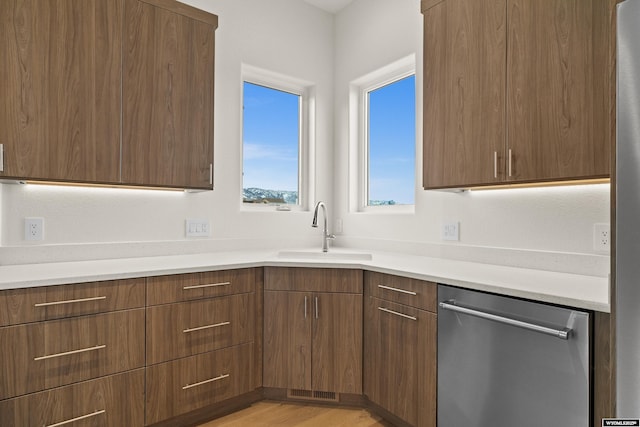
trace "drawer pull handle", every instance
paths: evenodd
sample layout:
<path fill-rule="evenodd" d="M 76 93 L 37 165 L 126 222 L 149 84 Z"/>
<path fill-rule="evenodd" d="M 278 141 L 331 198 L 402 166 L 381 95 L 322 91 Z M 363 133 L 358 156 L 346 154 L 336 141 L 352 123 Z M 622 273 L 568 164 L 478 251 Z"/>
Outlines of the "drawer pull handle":
<path fill-rule="evenodd" d="M 182 387 L 183 390 L 185 390 L 202 385 L 213 382 L 221 380 L 229 377 L 231 375 L 227 374 L 224 374 L 217 377 L 206 380 L 196 383 L 187 385 Z"/>
<path fill-rule="evenodd" d="M 78 417 L 64 421 L 58 423 L 45 426 L 46 427 L 56 427 L 75 422 L 81 420 L 96 416 L 102 414 L 106 413 L 106 410 L 100 410 L 89 414 Z"/>
<path fill-rule="evenodd" d="M 183 290 L 198 289 L 202 288 L 215 287 L 231 285 L 231 282 L 222 282 L 220 283 L 216 283 L 200 285 L 187 286 L 183 287 Z"/>
<path fill-rule="evenodd" d="M 417 318 L 413 316 L 411 316 L 401 313 L 388 309 L 382 307 L 378 307 L 378 309 L 384 312 L 388 313 L 405 318 L 415 321 L 417 321 Z"/>
<path fill-rule="evenodd" d="M 230 321 L 225 321 L 227 322 L 223 322 L 215 324 L 202 326 L 193 328 L 185 329 L 184 328 L 183 333 L 188 333 L 201 330 L 219 327 L 223 326 L 230 325 Z"/>
<path fill-rule="evenodd" d="M 95 351 L 97 350 L 106 348 L 106 345 L 97 345 L 99 346 L 92 347 L 76 350 L 60 353 L 38 357 L 34 358 L 34 361 L 44 360 L 47 359 L 65 356 L 80 353 L 91 351 Z"/>
<path fill-rule="evenodd" d="M 418 294 L 415 292 L 414 292 L 397 288 L 387 286 L 383 285 L 378 285 L 379 288 L 392 291 L 415 296 Z"/>
<path fill-rule="evenodd" d="M 68 300 L 51 302 L 39 303 L 34 304 L 35 307 L 41 307 L 59 305 L 77 303 L 93 301 L 102 300 L 104 300 L 108 297 L 104 296 L 97 296 L 99 297 L 81 298 L 83 299 Z"/>

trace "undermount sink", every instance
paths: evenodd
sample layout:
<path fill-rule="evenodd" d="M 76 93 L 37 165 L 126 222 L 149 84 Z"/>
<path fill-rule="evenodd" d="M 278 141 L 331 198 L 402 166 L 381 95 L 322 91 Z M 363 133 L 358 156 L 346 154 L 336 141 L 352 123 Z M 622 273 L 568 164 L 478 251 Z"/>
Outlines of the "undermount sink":
<path fill-rule="evenodd" d="M 277 254 L 278 258 L 293 259 L 309 259 L 320 260 L 324 259 L 329 260 L 362 261 L 372 261 L 372 254 L 368 253 L 333 251 L 323 252 L 319 250 L 302 250 L 300 251 L 281 251 Z"/>

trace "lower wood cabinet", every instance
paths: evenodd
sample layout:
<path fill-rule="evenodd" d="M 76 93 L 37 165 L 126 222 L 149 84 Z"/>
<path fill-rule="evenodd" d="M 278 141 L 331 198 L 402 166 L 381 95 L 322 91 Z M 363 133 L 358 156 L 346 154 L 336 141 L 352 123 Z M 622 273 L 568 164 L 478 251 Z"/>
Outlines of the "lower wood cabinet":
<path fill-rule="evenodd" d="M 253 343 L 245 344 L 147 367 L 146 372 L 146 423 L 151 424 L 193 411 L 253 390 L 253 372 L 254 362 Z"/>
<path fill-rule="evenodd" d="M 19 325 L 0 328 L 0 347 L 2 354 L 0 361 L 0 399 L 4 399 L 132 369 L 144 367 L 144 333 L 145 313 L 143 308 L 88 316 Z"/>
<path fill-rule="evenodd" d="M 266 268 L 265 273 L 264 313 L 264 346 L 263 385 L 267 387 L 358 394 L 362 394 L 362 293 L 351 293 L 362 289 L 362 272 L 357 270 L 286 268 Z M 342 288 L 331 282 L 346 284 Z M 318 278 L 327 278 L 326 282 L 319 281 Z M 330 288 L 333 292 L 320 292 Z M 278 289 L 300 289 L 295 291 Z"/>
<path fill-rule="evenodd" d="M 16 398 L 0 401 L 0 425 L 4 427 L 35 427 L 68 425 L 73 426 L 115 426 L 140 427 L 144 425 L 144 369 L 139 369 L 124 373 L 53 389 Z"/>
<path fill-rule="evenodd" d="M 367 295 L 365 299 L 364 370 L 364 394 L 372 402 L 412 425 L 420 427 L 436 427 L 437 317 L 434 313 L 372 297 Z"/>
<path fill-rule="evenodd" d="M 255 293 L 246 293 L 232 296 L 147 307 L 146 339 L 147 361 L 148 365 L 197 354 L 254 340 L 255 314 Z"/>

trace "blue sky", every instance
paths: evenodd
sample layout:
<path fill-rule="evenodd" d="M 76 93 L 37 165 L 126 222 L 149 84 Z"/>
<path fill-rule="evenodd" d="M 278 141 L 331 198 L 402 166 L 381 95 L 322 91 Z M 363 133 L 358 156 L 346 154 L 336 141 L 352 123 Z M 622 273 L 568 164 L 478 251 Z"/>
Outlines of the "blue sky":
<path fill-rule="evenodd" d="M 298 179 L 299 96 L 246 82 L 244 86 L 243 149 L 243 188 L 255 187 L 273 190 L 297 191 Z M 393 200 L 399 204 L 414 204 L 415 187 L 415 76 L 411 76 L 370 92 L 369 126 L 370 148 L 369 169 L 370 177 L 369 200 Z"/>
<path fill-rule="evenodd" d="M 415 190 L 415 150 L 416 146 L 415 99 L 415 76 L 411 76 L 371 92 L 369 96 L 369 178 L 370 182 L 369 191 L 369 200 L 393 200 L 399 204 L 414 204 Z"/>
<path fill-rule="evenodd" d="M 298 191 L 298 179 L 299 96 L 290 93 L 284 92 L 245 82 L 244 87 L 243 150 L 243 188 L 255 187 L 274 190 Z"/>

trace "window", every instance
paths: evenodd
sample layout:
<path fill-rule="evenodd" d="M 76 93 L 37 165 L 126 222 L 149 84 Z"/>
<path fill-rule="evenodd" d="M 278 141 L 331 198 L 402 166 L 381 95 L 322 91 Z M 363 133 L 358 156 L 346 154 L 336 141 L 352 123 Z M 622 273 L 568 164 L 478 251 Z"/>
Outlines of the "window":
<path fill-rule="evenodd" d="M 309 149 L 305 130 L 308 121 L 306 117 L 308 108 L 310 88 L 305 83 L 251 67 L 243 66 L 243 107 L 242 130 L 243 162 L 242 197 L 244 204 L 257 204 L 297 206 L 304 206 L 307 196 L 308 181 L 306 168 Z"/>
<path fill-rule="evenodd" d="M 415 74 L 365 90 L 366 129 L 367 177 L 366 206 L 393 205 L 413 205 L 415 194 L 415 151 L 416 147 Z"/>

